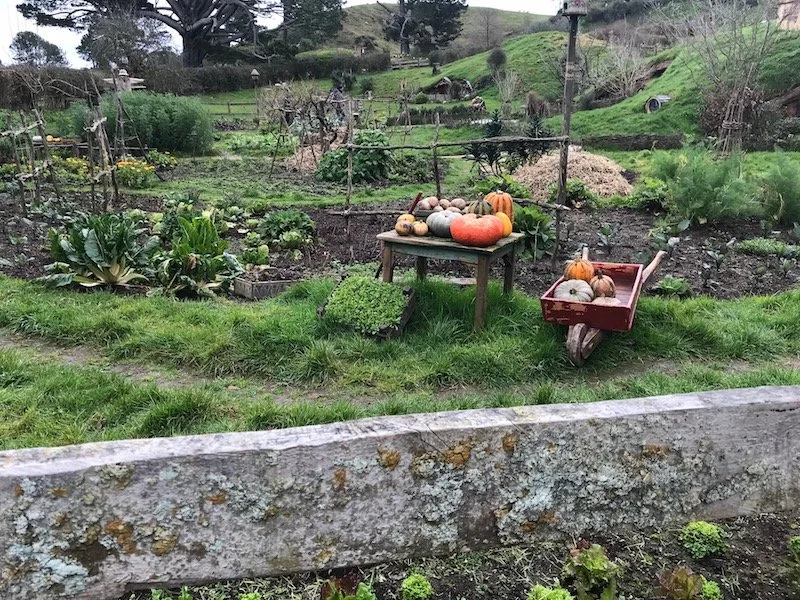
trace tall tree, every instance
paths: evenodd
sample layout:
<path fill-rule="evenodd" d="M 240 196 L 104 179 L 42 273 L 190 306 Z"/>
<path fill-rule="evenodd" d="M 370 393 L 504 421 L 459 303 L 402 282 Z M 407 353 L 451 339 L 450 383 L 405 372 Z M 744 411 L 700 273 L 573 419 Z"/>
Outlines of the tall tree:
<path fill-rule="evenodd" d="M 384 22 L 383 30 L 387 39 L 398 42 L 403 55 L 409 54 L 412 46 L 423 52 L 429 52 L 436 49 L 445 47 L 460 35 L 463 27 L 461 17 L 467 7 L 466 0 L 400 0 L 396 11 L 378 2 L 378 4 L 390 13 Z"/>
<path fill-rule="evenodd" d="M 343 17 L 342 0 L 282 0 L 283 20 L 280 29 L 285 41 L 291 44 L 296 44 L 302 40 L 310 40 L 315 46 L 341 31 Z"/>
<path fill-rule="evenodd" d="M 272 14 L 281 8 L 278 0 L 47 0 L 27 0 L 18 5 L 18 9 L 25 17 L 35 19 L 39 25 L 64 27 L 84 31 L 96 16 L 109 17 L 124 10 L 135 19 L 152 19 L 176 31 L 183 41 L 183 62 L 186 67 L 201 67 L 205 57 L 213 45 L 225 46 L 255 36 L 257 16 Z M 248 27 L 241 27 L 243 21 Z"/>
<path fill-rule="evenodd" d="M 97 68 L 108 69 L 113 65 L 126 68 L 133 73 L 140 70 L 150 54 L 159 53 L 170 49 L 170 36 L 158 21 L 150 19 L 136 19 L 126 13 L 119 13 L 108 17 L 99 15 L 92 17 L 78 48 L 79 54 Z"/>
<path fill-rule="evenodd" d="M 49 66 L 65 66 L 67 61 L 61 49 L 57 46 L 46 40 L 34 32 L 24 31 L 16 34 L 12 41 L 10 47 L 14 60 L 19 63 L 36 67 Z"/>

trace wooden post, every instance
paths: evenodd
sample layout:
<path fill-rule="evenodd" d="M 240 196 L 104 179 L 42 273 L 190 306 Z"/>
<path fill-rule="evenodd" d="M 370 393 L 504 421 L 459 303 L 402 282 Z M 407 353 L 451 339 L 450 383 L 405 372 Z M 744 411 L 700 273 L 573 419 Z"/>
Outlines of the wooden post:
<path fill-rule="evenodd" d="M 12 144 L 13 155 L 17 171 L 16 181 L 17 180 L 20 192 L 20 205 L 23 216 L 27 216 L 27 211 L 25 189 L 23 181 L 21 177 L 23 173 L 21 160 L 19 154 L 17 143 L 17 137 L 13 130 L 13 123 L 10 114 L 6 118 L 7 130 L 9 131 Z"/>
<path fill-rule="evenodd" d="M 435 126 L 434 137 L 432 145 L 433 163 L 433 168 L 436 186 L 436 197 L 441 199 L 441 182 L 438 161 L 438 144 L 440 124 L 440 115 L 438 111 L 435 114 Z"/>
<path fill-rule="evenodd" d="M 96 195 L 96 188 L 94 164 L 94 146 L 92 142 L 93 132 L 90 132 L 88 126 L 85 130 L 88 134 L 86 138 L 87 140 L 87 155 L 88 171 L 90 183 L 90 189 L 92 209 L 96 210 L 97 206 Z M 93 111 L 87 115 L 87 120 L 92 118 Z"/>
<path fill-rule="evenodd" d="M 56 171 L 51 159 L 42 117 L 38 110 L 34 108 L 34 116 L 36 120 L 37 129 L 42 140 L 42 144 L 44 160 L 50 174 L 53 187 L 57 198 L 61 200 L 62 197 L 58 183 Z"/>
<path fill-rule="evenodd" d="M 351 219 L 350 212 L 353 187 L 353 136 L 352 105 L 351 101 L 348 97 L 347 104 L 347 145 L 348 153 L 347 176 L 347 190 L 345 208 L 346 215 L 345 220 L 346 240 L 349 247 L 350 261 L 354 261 L 354 254 L 351 236 Z"/>
<path fill-rule="evenodd" d="M 227 104 L 227 114 L 230 115 L 232 114 L 231 105 L 230 101 L 228 101 Z"/>
<path fill-rule="evenodd" d="M 476 293 L 475 300 L 474 331 L 481 331 L 485 326 L 488 299 L 489 259 L 486 257 L 479 257 L 476 270 Z"/>
<path fill-rule="evenodd" d="M 427 273 L 427 258 L 423 256 L 417 256 L 416 259 L 416 272 L 418 280 L 425 280 Z"/>
<path fill-rule="evenodd" d="M 508 295 L 512 293 L 514 280 L 516 257 L 516 248 L 510 253 L 503 257 L 504 265 L 504 294 Z"/>
<path fill-rule="evenodd" d="M 563 115 L 562 128 L 562 135 L 565 139 L 562 143 L 560 162 L 560 170 L 558 196 L 558 204 L 566 205 L 566 194 L 570 129 L 576 70 L 575 64 L 576 60 L 576 48 L 579 20 L 579 15 L 569 15 L 570 22 L 567 61 L 565 67 L 565 84 L 562 111 Z M 556 211 L 556 249 L 553 255 L 553 268 L 557 263 L 557 255 L 560 238 L 560 218 L 559 211 Z"/>
<path fill-rule="evenodd" d="M 31 171 L 31 176 L 34 182 L 34 186 L 35 202 L 41 202 L 41 184 L 37 172 L 36 163 L 35 150 L 32 138 L 28 129 L 27 122 L 25 118 L 24 113 L 20 112 L 19 114 L 23 132 L 22 136 L 25 140 L 28 150 L 28 161 Z"/>
<path fill-rule="evenodd" d="M 384 242 L 382 253 L 382 273 L 383 281 L 387 283 L 392 283 L 393 279 L 393 273 L 394 263 L 393 250 L 390 244 Z"/>

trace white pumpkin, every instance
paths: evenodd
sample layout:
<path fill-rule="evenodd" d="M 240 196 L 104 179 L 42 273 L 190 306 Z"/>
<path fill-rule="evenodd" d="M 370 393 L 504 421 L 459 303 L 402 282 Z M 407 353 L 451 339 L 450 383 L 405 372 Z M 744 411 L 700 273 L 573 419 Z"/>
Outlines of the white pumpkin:
<path fill-rule="evenodd" d="M 553 297 L 558 300 L 584 302 L 592 302 L 594 295 L 591 286 L 584 280 L 567 280 L 558 285 L 554 290 Z"/>

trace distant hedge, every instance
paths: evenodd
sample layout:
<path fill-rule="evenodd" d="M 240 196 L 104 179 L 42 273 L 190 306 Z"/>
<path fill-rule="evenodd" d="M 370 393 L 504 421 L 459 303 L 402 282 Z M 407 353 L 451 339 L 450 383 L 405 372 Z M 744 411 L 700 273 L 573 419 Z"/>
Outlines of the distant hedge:
<path fill-rule="evenodd" d="M 201 154 L 209 151 L 213 142 L 213 122 L 210 114 L 198 99 L 143 92 L 123 93 L 123 100 L 131 122 L 126 125 L 125 135 L 127 139 L 137 134 L 145 146 L 163 151 L 189 152 L 195 154 Z M 83 136 L 88 107 L 81 103 L 75 105 L 70 109 L 73 135 Z M 115 103 L 111 97 L 105 97 L 101 105 L 102 114 L 107 118 L 107 129 L 109 138 L 114 140 L 117 111 Z M 135 147 L 135 142 L 127 140 L 128 146 Z"/>
<path fill-rule="evenodd" d="M 147 89 L 154 92 L 181 95 L 228 92 L 251 88 L 253 84 L 251 77 L 252 68 L 256 68 L 260 74 L 259 84 L 263 85 L 285 80 L 311 78 L 327 78 L 335 71 L 369 72 L 387 70 L 390 66 L 389 53 L 378 53 L 356 56 L 352 53 L 337 52 L 303 53 L 292 59 L 275 58 L 270 63 L 250 65 L 215 65 L 190 69 L 166 67 L 153 67 L 130 75 L 144 79 Z M 84 88 L 93 89 L 92 78 L 101 90 L 102 79 L 109 74 L 85 70 L 54 68 L 32 69 L 28 68 L 6 67 L 0 69 L 0 108 L 14 109 L 31 108 L 32 96 L 26 82 L 34 82 L 41 105 L 46 108 L 64 108 L 76 98 L 81 98 Z"/>

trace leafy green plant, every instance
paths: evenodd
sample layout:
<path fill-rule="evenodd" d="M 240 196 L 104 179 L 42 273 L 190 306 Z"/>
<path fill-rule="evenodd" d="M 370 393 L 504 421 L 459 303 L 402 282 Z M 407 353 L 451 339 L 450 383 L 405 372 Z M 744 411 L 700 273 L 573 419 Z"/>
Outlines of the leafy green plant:
<path fill-rule="evenodd" d="M 704 578 L 700 575 L 695 573 L 688 567 L 682 566 L 670 572 L 662 573 L 659 577 L 662 592 L 666 600 L 701 600 L 701 595 L 703 588 Z"/>
<path fill-rule="evenodd" d="M 246 265 L 251 266 L 253 265 L 258 266 L 269 264 L 269 246 L 263 243 L 261 236 L 255 232 L 249 232 L 243 241 L 243 248 L 241 256 L 241 262 Z"/>
<path fill-rule="evenodd" d="M 60 234 L 54 230 L 49 231 L 50 253 L 55 262 L 47 267 L 50 274 L 39 279 L 49 285 L 62 286 L 78 283 L 86 287 L 126 285 L 138 281 L 145 281 L 149 278 L 147 273 L 152 257 L 161 244 L 156 236 L 145 239 L 146 228 L 138 227 L 130 217 L 113 214 L 103 214 L 98 216 L 83 216 L 73 223 L 66 234 Z"/>
<path fill-rule="evenodd" d="M 562 579 L 566 587 L 574 591 L 578 600 L 616 600 L 617 580 L 621 568 L 608 558 L 603 548 L 597 544 L 592 544 L 588 549 L 574 550 L 570 559 L 564 566 L 562 570 Z"/>
<path fill-rule="evenodd" d="M 665 296 L 682 297 L 691 296 L 691 288 L 688 282 L 682 278 L 677 278 L 670 276 L 666 276 L 651 289 L 656 293 Z"/>
<path fill-rule="evenodd" d="M 429 600 L 433 594 L 433 588 L 429 580 L 422 574 L 417 573 L 410 575 L 403 580 L 400 587 L 400 592 L 401 600 Z"/>
<path fill-rule="evenodd" d="M 427 183 L 433 181 L 433 161 L 426 156 L 413 154 L 405 154 L 398 160 L 393 161 L 392 171 L 390 181 L 403 184 L 414 183 Z M 444 178 L 448 169 L 448 162 L 439 159 L 438 164 L 440 176 Z"/>
<path fill-rule="evenodd" d="M 578 179 L 568 179 L 566 187 L 566 205 L 575 208 L 581 208 L 585 206 L 590 206 L 595 203 L 597 199 L 597 195 L 588 188 L 582 180 Z M 548 201 L 555 204 L 558 200 L 558 183 L 553 183 L 548 186 Z"/>
<path fill-rule="evenodd" d="M 487 170 L 496 175 L 500 175 L 502 172 L 501 160 L 503 155 L 502 148 L 497 144 L 478 142 L 466 147 L 468 153 L 474 163 L 474 167 L 477 167 L 480 171 Z M 493 138 L 501 136 L 504 128 L 503 120 L 500 111 L 495 110 L 490 121 L 484 127 L 484 138 Z"/>
<path fill-rule="evenodd" d="M 800 563 L 800 536 L 794 536 L 789 539 L 788 546 L 789 553 L 791 557 L 795 562 Z"/>
<path fill-rule="evenodd" d="M 719 584 L 713 581 L 707 580 L 704 579 L 700 595 L 700 600 L 723 600 L 723 595 L 721 590 Z"/>
<path fill-rule="evenodd" d="M 240 594 L 237 600 L 263 600 L 262 595 L 258 592 L 250 592 L 248 593 Z"/>
<path fill-rule="evenodd" d="M 529 594 L 527 600 L 574 600 L 574 597 L 568 591 L 560 587 L 551 588 L 536 584 Z"/>
<path fill-rule="evenodd" d="M 131 158 L 116 162 L 116 179 L 121 186 L 133 189 L 141 189 L 146 188 L 153 184 L 155 180 L 155 167 L 142 160 Z"/>
<path fill-rule="evenodd" d="M 282 233 L 278 240 L 278 245 L 282 248 L 288 250 L 301 250 L 312 243 L 312 238 L 298 230 L 295 229 Z"/>
<path fill-rule="evenodd" d="M 746 254 L 792 258 L 800 256 L 800 247 L 788 244 L 779 240 L 771 238 L 753 238 L 744 240 L 737 245 L 737 250 Z"/>
<path fill-rule="evenodd" d="M 682 529 L 679 535 L 679 539 L 684 547 L 694 559 L 700 559 L 717 554 L 721 554 L 727 549 L 726 534 L 722 527 L 716 524 L 704 521 L 691 521 Z"/>
<path fill-rule="evenodd" d="M 359 583 L 354 595 L 346 595 L 332 582 L 328 582 L 330 593 L 328 596 L 328 600 L 378 600 L 369 584 L 363 583 Z"/>
<path fill-rule="evenodd" d="M 376 334 L 385 326 L 393 326 L 399 324 L 407 302 L 406 296 L 399 287 L 364 276 L 351 276 L 342 281 L 330 295 L 325 310 L 325 318 L 344 326 L 348 326 L 367 334 Z"/>
<path fill-rule="evenodd" d="M 616 243 L 620 230 L 619 224 L 603 223 L 597 232 L 598 240 L 597 245 L 607 256 L 611 256 L 613 250 L 616 245 Z"/>
<path fill-rule="evenodd" d="M 480 194 L 485 195 L 498 190 L 509 194 L 515 198 L 529 198 L 531 194 L 530 190 L 525 186 L 514 179 L 511 175 L 505 174 L 493 175 L 475 181 L 474 186 L 475 191 Z"/>
<path fill-rule="evenodd" d="M 315 231 L 315 223 L 307 214 L 297 209 L 286 209 L 267 213 L 261 220 L 257 228 L 263 239 L 269 243 L 276 244 L 280 243 L 281 237 L 288 232 L 299 232 L 302 236 L 304 240 L 313 238 Z"/>
<path fill-rule="evenodd" d="M 170 171 L 176 168 L 178 163 L 177 159 L 170 152 L 160 152 L 156 150 L 150 150 L 145 156 L 147 163 L 153 166 L 158 171 Z"/>
<path fill-rule="evenodd" d="M 800 165 L 788 158 L 785 154 L 777 152 L 771 161 L 770 167 L 761 179 L 762 200 L 767 218 L 784 226 L 791 226 L 795 223 L 800 222 Z"/>
<path fill-rule="evenodd" d="M 514 222 L 514 231 L 524 234 L 523 245 L 523 253 L 535 261 L 552 255 L 555 249 L 555 225 L 553 219 L 535 207 L 516 208 Z"/>
<path fill-rule="evenodd" d="M 378 130 L 358 130 L 354 136 L 354 144 L 362 146 L 367 146 L 371 149 L 361 149 L 353 151 L 353 183 L 359 183 L 386 180 L 389 176 L 393 163 L 393 159 L 390 151 L 385 149 L 388 145 L 388 140 L 383 132 Z M 339 148 L 324 154 L 317 168 L 317 176 L 320 180 L 344 183 L 347 179 L 348 153 L 346 148 Z"/>
<path fill-rule="evenodd" d="M 645 210 L 666 210 L 669 204 L 669 188 L 666 182 L 652 177 L 645 177 L 641 182 L 636 185 L 628 198 L 628 205 L 634 208 Z"/>
<path fill-rule="evenodd" d="M 216 291 L 225 288 L 233 278 L 243 271 L 236 257 L 226 252 L 227 243 L 221 239 L 211 220 L 206 217 L 197 217 L 191 220 L 180 218 L 180 232 L 173 241 L 172 248 L 158 258 L 157 276 L 162 286 L 152 292 L 165 295 L 207 297 L 213 297 Z"/>
<path fill-rule="evenodd" d="M 720 222 L 732 218 L 757 215 L 761 207 L 756 200 L 756 188 L 753 182 L 742 177 L 741 158 L 737 156 L 721 159 L 716 158 L 709 151 L 693 149 L 679 154 L 669 154 L 654 160 L 652 171 L 656 177 L 666 182 L 669 190 L 669 212 L 697 224 Z"/>

